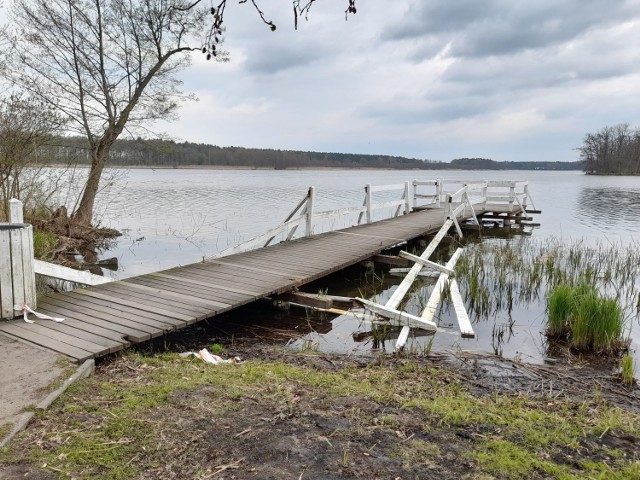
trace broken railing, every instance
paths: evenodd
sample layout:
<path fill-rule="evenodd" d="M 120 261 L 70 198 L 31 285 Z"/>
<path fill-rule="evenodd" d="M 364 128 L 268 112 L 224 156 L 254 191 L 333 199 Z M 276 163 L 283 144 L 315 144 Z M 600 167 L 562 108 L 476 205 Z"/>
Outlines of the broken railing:
<path fill-rule="evenodd" d="M 395 344 L 395 352 L 403 349 L 410 333 L 410 328 L 418 328 L 434 334 L 437 330 L 437 325 L 434 318 L 444 292 L 448 287 L 462 336 L 468 338 L 473 338 L 475 334 L 472 327 L 454 275 L 454 267 L 463 250 L 459 247 L 444 266 L 428 260 L 448 231 L 456 222 L 455 217 L 448 217 L 439 231 L 419 257 L 402 250 L 399 255 L 414 262 L 414 266 L 408 269 L 404 279 L 384 305 L 360 298 L 354 299 L 374 314 L 374 318 L 364 317 L 363 321 L 380 324 L 389 324 L 402 328 Z M 403 299 L 417 277 L 430 271 L 435 270 L 440 272 L 439 276 L 428 301 L 420 316 L 413 315 L 398 309 Z"/>

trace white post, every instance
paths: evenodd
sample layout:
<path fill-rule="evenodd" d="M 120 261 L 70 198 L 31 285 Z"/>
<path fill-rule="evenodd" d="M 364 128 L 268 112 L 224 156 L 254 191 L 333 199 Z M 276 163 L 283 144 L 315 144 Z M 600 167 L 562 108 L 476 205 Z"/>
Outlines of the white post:
<path fill-rule="evenodd" d="M 526 210 L 528 202 L 529 192 L 528 183 L 526 183 L 524 187 L 524 191 L 523 206 L 525 210 Z"/>
<path fill-rule="evenodd" d="M 23 206 L 21 201 L 14 198 L 9 200 L 9 223 L 16 223 L 20 224 L 24 223 L 23 210 Z"/>
<path fill-rule="evenodd" d="M 417 207 L 417 179 L 414 179 L 413 182 L 413 208 Z"/>
<path fill-rule="evenodd" d="M 482 187 L 483 206 L 483 210 L 486 210 L 487 206 L 487 200 L 488 186 L 488 182 L 487 180 L 483 181 L 485 182 L 483 188 Z"/>
<path fill-rule="evenodd" d="M 410 213 L 411 211 L 411 195 L 410 182 L 406 180 L 405 185 L 404 197 L 405 201 L 405 209 L 404 214 L 406 215 Z"/>
<path fill-rule="evenodd" d="M 436 205 L 439 209 L 441 206 L 441 200 L 442 192 L 443 188 L 441 179 L 437 179 L 435 183 L 436 187 L 436 199 L 437 197 L 436 203 Z"/>
<path fill-rule="evenodd" d="M 312 236 L 312 225 L 314 205 L 315 187 L 311 186 L 309 189 L 306 210 L 306 236 Z"/>
<path fill-rule="evenodd" d="M 371 184 L 367 184 L 365 188 L 366 196 L 365 200 L 366 206 L 366 215 L 367 223 L 371 223 L 372 221 L 372 188 Z"/>
<path fill-rule="evenodd" d="M 513 211 L 514 202 L 515 194 L 515 183 L 512 182 L 510 186 L 510 190 L 509 192 L 510 196 L 509 201 L 509 212 Z"/>

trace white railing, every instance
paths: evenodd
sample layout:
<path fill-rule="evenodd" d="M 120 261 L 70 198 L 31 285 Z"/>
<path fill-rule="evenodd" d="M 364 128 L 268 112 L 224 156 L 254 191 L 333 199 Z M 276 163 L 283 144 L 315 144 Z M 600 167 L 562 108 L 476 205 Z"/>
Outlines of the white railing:
<path fill-rule="evenodd" d="M 441 208 L 443 203 L 448 202 L 454 196 L 453 202 L 462 201 L 463 191 L 464 186 L 472 187 L 468 191 L 471 204 L 476 205 L 482 203 L 484 209 L 496 208 L 501 211 L 512 212 L 518 207 L 522 212 L 526 211 L 529 205 L 535 210 L 535 206 L 529 191 L 529 181 L 499 181 L 493 180 L 480 182 L 476 181 L 467 182 L 459 180 L 436 179 L 427 181 L 413 180 L 413 208 Z M 451 186 L 463 186 L 452 191 Z"/>
<path fill-rule="evenodd" d="M 326 221 L 347 217 L 351 215 L 358 215 L 357 219 L 350 223 L 355 224 L 367 223 L 410 213 L 412 209 L 411 202 L 411 182 L 405 182 L 399 184 L 374 186 L 370 184 L 365 185 L 365 196 L 361 206 L 348 207 L 323 211 L 316 211 L 315 207 L 316 199 L 316 191 L 314 186 L 310 187 L 306 195 L 297 205 L 281 224 L 260 235 L 253 238 L 239 245 L 226 249 L 210 258 L 217 258 L 270 245 L 277 238 L 287 241 L 292 239 L 303 223 L 305 227 L 305 237 L 333 230 L 336 225 Z M 384 199 L 376 202 L 374 197 L 376 193 L 387 192 L 402 191 L 401 199 L 397 200 Z M 391 211 L 392 208 L 393 213 L 385 216 L 384 211 Z M 376 216 L 376 212 L 383 214 Z"/>

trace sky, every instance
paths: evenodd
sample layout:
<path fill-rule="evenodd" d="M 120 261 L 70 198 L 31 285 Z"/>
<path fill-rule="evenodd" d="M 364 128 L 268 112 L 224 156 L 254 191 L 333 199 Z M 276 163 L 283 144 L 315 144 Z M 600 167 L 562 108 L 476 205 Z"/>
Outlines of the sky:
<path fill-rule="evenodd" d="M 265 16 L 279 26 L 274 33 L 262 23 L 250 3 L 239 4 L 234 0 L 227 5 L 224 49 L 229 52 L 229 63 L 207 62 L 203 54 L 194 55 L 192 65 L 181 73 L 184 91 L 196 94 L 199 100 L 182 104 L 177 121 L 154 128 L 178 140 L 230 146 L 393 155 L 444 161 L 462 157 L 481 157 L 504 161 L 574 161 L 585 134 L 619 122 L 640 126 L 640 0 L 357 0 L 358 13 L 345 19 L 346 0 L 317 0 L 308 18 L 294 30 L 291 0 L 260 0 Z"/>

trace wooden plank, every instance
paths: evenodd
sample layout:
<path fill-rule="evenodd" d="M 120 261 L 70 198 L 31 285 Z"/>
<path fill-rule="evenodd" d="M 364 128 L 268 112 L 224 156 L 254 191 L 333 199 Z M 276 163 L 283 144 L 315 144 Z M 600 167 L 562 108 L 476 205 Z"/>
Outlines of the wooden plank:
<path fill-rule="evenodd" d="M 159 307 L 146 303 L 139 302 L 134 298 L 127 298 L 127 294 L 121 294 L 112 292 L 104 293 L 95 290 L 83 289 L 77 289 L 74 293 L 100 299 L 120 305 L 130 307 L 137 310 L 160 314 L 178 321 L 177 326 L 186 322 L 192 322 L 194 319 L 192 315 L 188 314 L 184 314 L 177 311 L 169 310 L 163 307 Z"/>
<path fill-rule="evenodd" d="M 105 322 L 104 326 L 125 334 L 135 342 L 141 342 L 157 336 L 163 332 L 165 324 L 159 324 L 155 321 L 153 326 L 138 321 L 138 317 L 132 320 L 117 310 L 111 309 L 107 312 L 99 309 L 105 309 L 109 308 L 85 302 L 80 305 L 57 298 L 55 299 L 48 299 L 46 303 L 41 304 L 44 308 L 68 317 L 72 317 L 87 322 L 91 322 L 100 325 Z"/>
<path fill-rule="evenodd" d="M 182 312 L 191 315 L 198 315 L 212 310 L 216 310 L 230 306 L 227 304 L 223 304 L 210 302 L 205 305 L 200 304 L 197 300 L 169 291 L 137 284 L 124 280 L 119 282 L 106 285 L 99 290 L 102 292 L 110 292 L 120 295 L 126 295 L 148 303 L 150 300 L 153 305 L 173 311 Z"/>
<path fill-rule="evenodd" d="M 461 296 L 457 282 L 455 279 L 451 279 L 449 283 L 451 298 L 459 325 L 462 337 L 467 338 L 475 338 L 475 334 L 472 327 Z"/>
<path fill-rule="evenodd" d="M 390 265 L 399 266 L 405 267 L 410 265 L 410 262 L 406 259 L 399 256 L 378 254 L 371 257 L 372 261 L 386 265 Z"/>
<path fill-rule="evenodd" d="M 111 300 L 107 300 L 98 297 L 80 294 L 76 291 L 66 295 L 65 298 L 68 302 L 87 307 L 107 313 L 111 312 L 124 317 L 137 323 L 151 327 L 150 333 L 159 330 L 160 332 L 167 331 L 172 331 L 185 325 L 185 321 L 175 319 L 175 318 L 150 312 L 143 311 L 137 308 L 115 303 Z"/>
<path fill-rule="evenodd" d="M 23 253 L 22 248 L 22 236 L 21 229 L 16 228 L 16 229 L 9 230 L 10 241 L 11 259 L 10 259 L 12 275 L 13 301 L 15 305 L 23 305 L 25 303 L 24 281 L 25 283 L 24 274 L 22 269 L 23 261 L 22 257 Z"/>
<path fill-rule="evenodd" d="M 112 328 L 114 325 L 104 321 L 99 324 L 89 321 L 87 321 L 86 317 L 82 320 L 69 315 L 64 315 L 64 324 L 69 325 L 76 329 L 95 334 L 120 344 L 122 346 L 127 346 L 131 344 L 124 333 L 117 331 Z M 62 313 L 45 308 L 39 307 L 37 310 L 52 316 L 56 315 L 60 316 Z M 149 335 L 146 339 L 152 338 Z"/>
<path fill-rule="evenodd" d="M 14 307 L 11 262 L 11 247 L 9 230 L 0 230 L 0 318 L 10 319 L 14 317 Z"/>
<path fill-rule="evenodd" d="M 112 282 L 113 280 L 109 278 L 93 274 L 87 271 L 78 270 L 50 263 L 35 259 L 34 262 L 35 273 L 58 279 L 86 285 L 97 285 Z"/>
<path fill-rule="evenodd" d="M 301 305 L 317 308 L 328 309 L 333 307 L 333 302 L 331 298 L 318 294 L 313 294 L 301 292 L 287 292 L 277 297 L 278 300 L 295 303 Z"/>
<path fill-rule="evenodd" d="M 408 291 L 410 287 L 422 268 L 423 265 L 415 264 L 411 269 L 403 281 L 393 293 L 385 305 L 389 308 L 396 308 L 400 303 Z M 443 225 L 438 233 L 431 241 L 420 257 L 427 260 L 434 251 L 453 223 L 452 219 L 448 219 Z"/>
<path fill-rule="evenodd" d="M 454 273 L 453 270 L 446 268 L 439 264 L 417 256 L 405 251 L 400 251 L 399 254 L 400 256 L 409 260 L 415 263 L 439 272 L 444 272 L 451 276 Z"/>
<path fill-rule="evenodd" d="M 73 345 L 85 349 L 91 345 L 99 345 L 106 349 L 106 353 L 113 353 L 123 349 L 123 340 L 114 341 L 113 339 L 99 335 L 84 329 L 77 328 L 77 324 L 82 322 L 70 321 L 66 318 L 63 322 L 42 321 L 39 325 L 48 329 L 56 331 L 73 339 Z"/>
<path fill-rule="evenodd" d="M 153 288 L 164 289 L 171 288 L 172 291 L 185 295 L 189 295 L 204 300 L 213 300 L 232 307 L 236 301 L 243 301 L 246 299 L 254 299 L 255 297 L 247 295 L 238 294 L 231 292 L 218 290 L 200 286 L 177 280 L 172 280 L 155 278 L 141 277 L 127 279 L 127 283 L 134 283 L 140 285 L 145 285 Z"/>
<path fill-rule="evenodd" d="M 427 331 L 435 332 L 437 330 L 437 326 L 431 321 L 427 321 L 419 317 L 409 314 L 405 312 L 390 308 L 362 298 L 355 298 L 356 301 L 363 304 L 365 308 L 373 312 L 388 319 L 390 324 L 397 326 L 404 326 L 423 329 Z"/>
<path fill-rule="evenodd" d="M 33 237 L 33 228 L 30 224 L 27 228 L 23 229 L 23 233 L 26 237 L 23 247 L 23 263 L 22 267 L 24 272 L 25 282 L 24 286 L 25 302 L 34 308 L 37 307 L 37 294 L 35 284 Z"/>
<path fill-rule="evenodd" d="M 243 279 L 252 280 L 268 280 L 272 282 L 278 282 L 282 279 L 289 280 L 295 280 L 297 277 L 291 273 L 279 273 L 264 269 L 252 268 L 254 269 L 245 269 L 241 275 Z M 207 273 L 221 273 L 230 274 L 238 277 L 239 275 L 236 267 L 226 264 L 213 264 L 195 264 L 187 267 L 189 271 L 193 271 Z"/>
<path fill-rule="evenodd" d="M 22 321 L 0 322 L 0 331 L 21 339 L 66 355 L 74 358 L 79 361 L 83 361 L 96 356 L 95 352 L 85 350 L 64 342 L 52 337 L 46 332 L 42 333 L 39 329 L 27 329 L 23 326 L 35 326 L 18 323 Z"/>
<path fill-rule="evenodd" d="M 240 294 L 254 296 L 252 297 L 257 298 L 262 294 L 259 292 L 242 288 L 232 287 L 223 283 L 221 284 L 217 283 L 205 278 L 204 279 L 197 275 L 190 275 L 185 272 L 174 272 L 165 271 L 147 275 L 147 277 L 157 277 L 173 279 L 211 288 L 215 288 L 223 291 L 227 291 Z"/>

